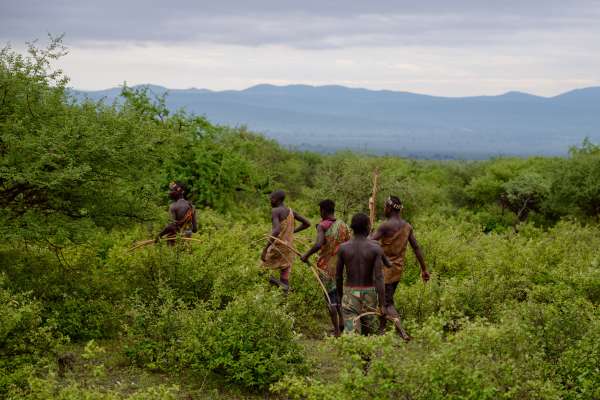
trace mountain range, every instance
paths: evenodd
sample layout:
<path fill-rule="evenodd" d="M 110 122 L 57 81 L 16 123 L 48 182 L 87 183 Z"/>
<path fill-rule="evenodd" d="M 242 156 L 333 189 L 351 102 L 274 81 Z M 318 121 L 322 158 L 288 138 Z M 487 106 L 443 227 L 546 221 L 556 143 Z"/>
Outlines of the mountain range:
<path fill-rule="evenodd" d="M 169 89 L 154 85 L 145 85 L 155 94 L 167 93 L 167 106 L 172 110 L 183 108 L 192 113 L 206 116 L 211 122 L 235 126 L 242 125 L 294 148 L 325 152 L 348 149 L 377 154 L 388 154 L 426 158 L 462 158 L 473 159 L 504 155 L 566 155 L 570 146 L 579 145 L 587 136 L 594 142 L 600 142 L 600 86 L 573 90 L 554 97 L 542 97 L 520 92 L 510 92 L 495 96 L 453 97 L 440 97 L 397 91 L 360 89 L 341 86 L 316 86 L 298 85 L 278 86 L 262 84 L 243 90 L 212 91 L 205 89 Z M 73 91 L 74 97 L 109 102 L 118 101 L 120 87 L 97 91 Z"/>

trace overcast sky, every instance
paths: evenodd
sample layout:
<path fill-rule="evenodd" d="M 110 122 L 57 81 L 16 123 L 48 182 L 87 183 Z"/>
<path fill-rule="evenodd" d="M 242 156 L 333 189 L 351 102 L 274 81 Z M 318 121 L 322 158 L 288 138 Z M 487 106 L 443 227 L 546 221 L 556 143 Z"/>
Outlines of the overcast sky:
<path fill-rule="evenodd" d="M 98 89 L 117 86 L 126 80 L 129 84 L 152 83 L 174 88 L 242 89 L 260 83 L 287 84 L 300 83 L 316 85 L 331 84 L 452 96 L 495 94 L 516 90 L 542 95 L 553 95 L 579 87 L 600 86 L 600 0 L 577 1 L 561 0 L 434 0 L 386 1 L 368 0 L 322 1 L 304 0 L 170 1 L 0 0 L 0 41 L 22 50 L 25 42 L 37 38 L 43 41 L 48 33 L 63 34 L 70 53 L 59 64 L 71 78 L 71 86 L 82 89 Z"/>

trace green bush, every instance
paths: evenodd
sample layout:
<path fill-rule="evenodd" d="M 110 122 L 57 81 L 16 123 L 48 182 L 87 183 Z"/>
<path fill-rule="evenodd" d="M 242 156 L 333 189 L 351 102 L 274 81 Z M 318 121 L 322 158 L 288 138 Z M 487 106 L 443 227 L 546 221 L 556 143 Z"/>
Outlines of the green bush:
<path fill-rule="evenodd" d="M 55 324 L 51 321 L 43 321 L 42 316 L 42 305 L 27 294 L 13 294 L 2 287 L 3 279 L 0 274 L 0 317 L 0 397 L 17 388 L 25 386 L 29 375 L 40 368 L 45 368 L 55 360 L 60 345 L 64 343 L 64 339 L 57 333 Z"/>
<path fill-rule="evenodd" d="M 133 308 L 132 323 L 128 330 L 127 355 L 140 366 L 155 370 L 170 371 L 188 368 L 205 373 L 212 372 L 220 374 L 230 381 L 249 388 L 263 388 L 276 381 L 282 376 L 303 366 L 303 357 L 293 330 L 293 321 L 282 304 L 280 295 L 275 292 L 266 292 L 259 287 L 241 295 L 221 310 L 212 310 L 204 303 L 199 303 L 190 308 L 176 298 L 170 289 L 162 289 L 158 294 L 157 299 L 148 305 L 139 303 Z"/>

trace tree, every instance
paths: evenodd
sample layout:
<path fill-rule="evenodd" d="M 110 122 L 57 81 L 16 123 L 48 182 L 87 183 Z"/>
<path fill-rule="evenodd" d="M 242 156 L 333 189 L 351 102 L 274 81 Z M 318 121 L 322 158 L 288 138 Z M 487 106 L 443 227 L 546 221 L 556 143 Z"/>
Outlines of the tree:
<path fill-rule="evenodd" d="M 559 168 L 555 168 L 553 172 L 551 189 L 548 204 L 551 209 L 560 215 L 571 214 L 578 214 L 589 217 L 600 217 L 600 146 L 591 143 L 587 138 L 579 148 L 575 147 L 571 149 L 569 159 L 563 161 Z"/>
<path fill-rule="evenodd" d="M 501 201 L 504 206 L 514 212 L 519 221 L 525 221 L 531 211 L 538 211 L 549 192 L 550 188 L 550 183 L 548 179 L 538 173 L 527 171 L 501 185 L 504 191 L 501 196 Z"/>
<path fill-rule="evenodd" d="M 121 106 L 108 106 L 87 101 L 78 104 L 69 97 L 66 87 L 68 80 L 61 71 L 52 69 L 52 62 L 66 53 L 60 38 L 52 38 L 45 49 L 37 48 L 35 43 L 29 44 L 28 55 L 21 55 L 6 47 L 0 51 L 0 218 L 3 235 L 48 241 L 57 246 L 70 242 L 82 240 L 89 229 L 96 227 L 110 227 L 134 220 L 149 219 L 153 213 L 158 167 L 169 132 L 160 121 L 143 116 L 128 100 Z"/>

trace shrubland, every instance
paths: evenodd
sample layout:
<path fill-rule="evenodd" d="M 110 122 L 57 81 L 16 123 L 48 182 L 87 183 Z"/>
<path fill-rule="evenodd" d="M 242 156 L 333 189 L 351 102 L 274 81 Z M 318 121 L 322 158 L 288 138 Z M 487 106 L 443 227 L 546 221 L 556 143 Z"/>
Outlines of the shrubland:
<path fill-rule="evenodd" d="M 52 40 L 45 50 L 32 45 L 25 56 L 7 47 L 0 52 L 0 260 L 0 397 L 19 399 L 146 399 L 242 397 L 266 394 L 294 398 L 543 398 L 594 399 L 600 397 L 600 230 L 600 147 L 587 140 L 564 158 L 501 158 L 484 161 L 444 162 L 381 157 L 345 152 L 323 155 L 287 149 L 247 129 L 214 125 L 203 117 L 167 110 L 164 100 L 145 89 L 123 88 L 122 101 L 112 104 L 71 99 L 67 79 L 51 62 L 65 52 L 58 40 Z M 390 332 L 383 336 L 326 338 L 327 318 L 321 291 L 306 267 L 297 261 L 293 268 L 289 296 L 269 287 L 258 260 L 269 226 L 267 194 L 278 187 L 287 190 L 289 206 L 317 221 L 319 199 L 333 198 L 342 219 L 367 209 L 372 174 L 377 168 L 381 177 L 378 210 L 390 193 L 400 196 L 432 272 L 432 281 L 422 284 L 412 255 L 395 301 L 414 340 L 404 344 Z M 166 220 L 166 186 L 174 179 L 186 184 L 199 216 L 198 242 L 182 242 L 171 248 L 161 243 L 129 251 L 135 241 L 155 236 Z M 181 386 L 157 382 L 126 390 L 111 383 L 112 377 L 128 376 L 130 370 L 162 377 Z M 314 237 L 312 231 L 300 234 L 295 245 L 304 251 Z M 98 361 L 108 353 L 120 360 L 113 365 Z M 189 375 L 200 386 L 192 390 L 182 378 Z"/>

